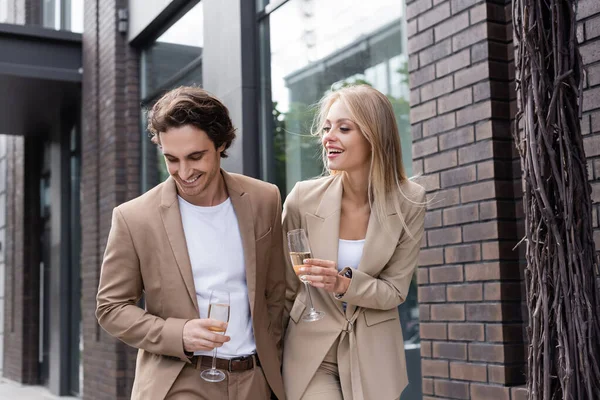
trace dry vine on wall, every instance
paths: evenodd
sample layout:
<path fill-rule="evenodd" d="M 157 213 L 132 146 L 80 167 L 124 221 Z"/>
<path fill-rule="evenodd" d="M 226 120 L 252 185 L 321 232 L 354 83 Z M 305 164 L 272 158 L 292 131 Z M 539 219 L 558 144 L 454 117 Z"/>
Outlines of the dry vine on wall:
<path fill-rule="evenodd" d="M 544 400 L 556 399 L 585 400 L 600 399 L 600 304 L 597 279 L 598 266 L 593 239 L 591 200 L 580 123 L 580 114 L 583 72 L 576 36 L 576 15 L 577 1 L 561 0 L 513 0 L 513 22 L 516 48 L 517 90 L 519 106 L 514 135 L 520 153 L 523 172 L 527 268 L 525 273 L 529 321 L 527 330 L 529 342 L 527 383 L 529 399 Z"/>

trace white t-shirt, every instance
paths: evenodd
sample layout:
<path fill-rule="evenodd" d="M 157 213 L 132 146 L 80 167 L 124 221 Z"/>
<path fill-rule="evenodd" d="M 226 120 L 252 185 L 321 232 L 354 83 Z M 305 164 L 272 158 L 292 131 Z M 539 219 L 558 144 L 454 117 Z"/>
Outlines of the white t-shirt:
<path fill-rule="evenodd" d="M 362 255 L 364 247 L 365 239 L 359 240 L 349 240 L 339 239 L 338 250 L 338 263 L 337 265 L 338 271 L 342 271 L 346 267 L 350 267 L 354 269 L 358 268 Z"/>
<path fill-rule="evenodd" d="M 215 288 L 226 288 L 230 293 L 230 318 L 226 334 L 232 339 L 217 350 L 219 358 L 232 358 L 251 354 L 256 351 L 247 286 L 243 246 L 236 215 L 230 198 L 217 206 L 202 207 L 191 204 L 178 196 L 181 217 L 193 274 L 200 318 L 208 318 L 208 312 L 211 290 Z M 195 355 L 212 355 L 212 351 L 208 352 L 197 351 Z"/>

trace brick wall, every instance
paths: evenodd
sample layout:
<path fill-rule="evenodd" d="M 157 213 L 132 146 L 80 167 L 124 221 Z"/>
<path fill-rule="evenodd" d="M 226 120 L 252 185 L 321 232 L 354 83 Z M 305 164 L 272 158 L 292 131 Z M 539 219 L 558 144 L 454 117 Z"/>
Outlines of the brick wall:
<path fill-rule="evenodd" d="M 417 0 L 407 2 L 407 17 L 411 95 L 411 121 L 413 129 L 413 167 L 416 173 L 422 173 L 421 183 L 428 189 L 430 202 L 418 275 L 422 348 L 423 399 L 449 398 L 466 399 L 512 399 L 524 394 L 510 388 L 524 383 L 525 351 L 521 308 L 522 290 L 520 271 L 521 252 L 512 250 L 522 236 L 518 220 L 518 166 L 509 123 L 514 113 L 514 71 L 510 4 L 504 1 L 456 0 Z"/>
<path fill-rule="evenodd" d="M 82 187 L 83 198 L 81 204 L 82 240 L 82 274 L 84 350 L 83 358 L 84 376 L 83 398 L 88 399 L 128 399 L 131 389 L 135 352 L 107 334 L 98 326 L 94 314 L 99 273 L 104 250 L 110 226 L 113 207 L 139 194 L 139 139 L 138 56 L 128 45 L 126 36 L 117 32 L 117 9 L 127 7 L 127 0 L 96 0 L 85 2 L 83 45 L 83 57 L 84 71 L 82 110 Z"/>
<path fill-rule="evenodd" d="M 4 310 L 5 278 L 6 269 L 5 265 L 6 247 L 6 233 L 7 211 L 6 207 L 7 161 L 7 144 L 8 136 L 4 135 L 0 135 L 0 360 L 4 359 L 3 355 L 4 343 Z M 0 376 L 2 375 L 3 363 L 0 361 Z"/>
<path fill-rule="evenodd" d="M 584 137 L 584 144 L 588 165 L 589 178 L 592 186 L 593 214 L 593 222 L 595 229 L 594 235 L 596 250 L 600 250 L 600 230 L 598 220 L 598 214 L 600 198 L 600 2 L 596 0 L 581 0 L 579 4 L 578 17 L 578 36 L 582 58 L 587 74 L 584 84 L 583 115 L 581 126 Z"/>

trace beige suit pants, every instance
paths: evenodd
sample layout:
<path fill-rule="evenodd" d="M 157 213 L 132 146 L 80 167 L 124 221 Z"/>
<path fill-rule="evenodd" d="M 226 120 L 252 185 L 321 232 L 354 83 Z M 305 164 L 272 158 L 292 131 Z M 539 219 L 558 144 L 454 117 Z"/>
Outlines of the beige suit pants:
<path fill-rule="evenodd" d="M 165 400 L 269 400 L 271 395 L 271 390 L 267 382 L 261 367 L 256 367 L 247 371 L 237 372 L 231 372 L 224 371 L 227 377 L 224 381 L 213 383 L 205 381 L 200 377 L 201 371 L 207 368 L 197 369 L 187 363 L 167 394 Z"/>
<path fill-rule="evenodd" d="M 343 400 L 342 388 L 341 386 L 337 358 L 337 348 L 340 340 L 336 340 L 330 349 L 313 377 L 309 383 L 307 389 L 302 397 L 302 400 Z"/>

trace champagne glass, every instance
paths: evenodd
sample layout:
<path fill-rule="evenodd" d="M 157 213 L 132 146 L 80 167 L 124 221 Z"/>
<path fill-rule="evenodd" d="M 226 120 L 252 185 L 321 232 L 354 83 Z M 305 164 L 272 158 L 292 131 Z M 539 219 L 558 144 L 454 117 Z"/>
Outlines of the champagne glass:
<path fill-rule="evenodd" d="M 311 252 L 308 240 L 304 229 L 296 229 L 288 232 L 287 235 L 291 261 L 295 272 L 298 273 L 298 270 L 304 266 L 303 260 L 311 258 Z M 310 287 L 309 283 L 306 279 L 306 275 L 299 275 L 299 279 L 304 283 L 308 294 L 309 304 L 310 309 L 302 318 L 303 321 L 310 322 L 321 320 L 325 315 L 323 311 L 318 311 L 314 308 L 310 291 Z"/>
<path fill-rule="evenodd" d="M 209 304 L 208 318 L 228 323 L 230 315 L 230 295 L 228 291 L 215 289 L 211 292 Z M 208 382 L 222 382 L 226 377 L 224 373 L 216 368 L 216 364 L 217 348 L 215 347 L 213 351 L 212 369 L 205 370 L 201 373 L 201 377 Z M 226 330 L 212 327 L 208 329 L 217 333 L 224 334 Z"/>

